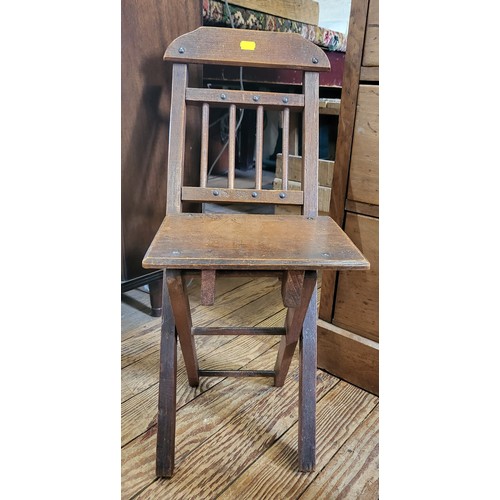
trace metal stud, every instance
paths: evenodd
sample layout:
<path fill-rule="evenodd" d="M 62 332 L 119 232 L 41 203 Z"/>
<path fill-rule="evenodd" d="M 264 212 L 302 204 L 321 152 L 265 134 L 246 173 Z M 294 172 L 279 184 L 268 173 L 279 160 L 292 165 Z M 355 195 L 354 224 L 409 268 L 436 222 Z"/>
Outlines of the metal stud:
<path fill-rule="evenodd" d="M 214 196 L 219 196 L 219 191 L 217 190 L 213 190 L 212 193 Z"/>
<path fill-rule="evenodd" d="M 186 50 L 182 47 L 181 46 L 178 50 L 179 53 L 183 54 L 185 51 Z"/>
<path fill-rule="evenodd" d="M 289 101 L 288 97 L 283 97 L 282 100 L 283 103 L 288 103 L 288 99 Z"/>
<path fill-rule="evenodd" d="M 287 196 L 286 195 L 284 192 L 281 192 L 279 195 L 280 198 L 283 199 Z"/>
<path fill-rule="evenodd" d="M 260 97 L 256 95 L 255 94 L 252 98 L 254 102 L 255 100 L 255 102 L 259 101 Z"/>
<path fill-rule="evenodd" d="M 312 60 L 313 63 L 316 64 L 319 62 L 317 58 L 315 57 L 313 57 Z"/>
<path fill-rule="evenodd" d="M 220 97 L 222 100 L 226 100 L 227 97 L 226 94 L 222 93 L 220 96 Z"/>
<path fill-rule="evenodd" d="M 257 198 L 258 197 L 258 193 L 256 192 L 252 192 L 252 196 L 253 198 Z"/>

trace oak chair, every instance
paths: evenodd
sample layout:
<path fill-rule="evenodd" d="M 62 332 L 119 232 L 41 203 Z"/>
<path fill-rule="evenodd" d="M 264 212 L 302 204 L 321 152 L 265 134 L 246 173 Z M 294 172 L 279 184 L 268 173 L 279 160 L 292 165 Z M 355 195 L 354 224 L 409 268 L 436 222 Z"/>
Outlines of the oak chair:
<path fill-rule="evenodd" d="M 321 49 L 297 34 L 201 27 L 174 40 L 165 51 L 164 60 L 173 62 L 168 164 L 167 209 L 165 218 L 143 260 L 144 268 L 164 269 L 160 361 L 160 377 L 156 472 L 159 477 L 171 477 L 174 471 L 177 341 L 178 336 L 190 386 L 198 386 L 200 376 L 273 376 L 275 386 L 283 386 L 296 346 L 300 341 L 298 468 L 305 472 L 315 470 L 315 447 L 317 276 L 318 270 L 366 270 L 370 265 L 332 218 L 318 216 L 318 182 L 319 72 L 330 68 L 328 59 Z M 288 309 L 284 328 L 197 328 L 192 325 L 185 276 L 201 272 L 201 303 L 208 306 L 214 302 L 216 275 L 279 276 L 282 281 L 282 299 Z M 275 368 L 267 371 L 235 371 L 205 370 L 198 366 L 194 335 L 235 335 L 264 334 L 281 335 Z M 286 68 L 303 71 L 302 94 L 188 87 L 188 63 L 229 65 L 247 67 Z M 226 189 L 207 187 L 209 122 L 210 106 L 229 108 L 228 180 Z M 283 133 L 283 177 L 281 190 L 262 190 L 262 159 L 264 111 L 267 107 L 282 111 Z M 236 107 L 256 109 L 255 187 L 249 189 L 235 189 Z M 183 186 L 184 154 L 186 143 L 186 104 L 201 105 L 202 112 L 200 187 Z M 283 215 L 183 213 L 183 202 L 284 204 L 301 206 L 301 215 Z M 302 112 L 302 191 L 288 190 L 288 143 L 290 111 Z"/>

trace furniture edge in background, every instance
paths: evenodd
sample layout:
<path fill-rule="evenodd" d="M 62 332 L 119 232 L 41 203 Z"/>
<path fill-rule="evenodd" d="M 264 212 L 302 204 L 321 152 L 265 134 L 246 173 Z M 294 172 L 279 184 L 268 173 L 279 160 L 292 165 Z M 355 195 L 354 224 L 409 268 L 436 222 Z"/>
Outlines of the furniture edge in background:
<path fill-rule="evenodd" d="M 334 272 L 323 272 L 318 325 L 318 367 L 378 395 L 378 345 L 379 335 L 378 312 L 378 134 L 378 30 L 378 0 L 352 0 L 348 42 L 344 69 L 337 146 L 329 215 L 341 226 L 370 262 L 372 268 L 355 276 L 347 272 L 341 275 Z"/>

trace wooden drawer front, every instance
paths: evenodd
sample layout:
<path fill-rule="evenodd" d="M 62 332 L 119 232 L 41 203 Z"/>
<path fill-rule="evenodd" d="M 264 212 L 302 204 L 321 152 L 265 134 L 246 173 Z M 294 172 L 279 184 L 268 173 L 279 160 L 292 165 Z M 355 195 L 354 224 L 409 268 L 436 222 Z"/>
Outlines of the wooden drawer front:
<path fill-rule="evenodd" d="M 363 66 L 379 66 L 379 0 L 370 0 L 368 14 L 366 30 L 362 63 Z"/>
<path fill-rule="evenodd" d="M 334 309 L 333 320 L 334 324 L 370 339 L 378 342 L 379 318 L 378 310 L 379 306 L 378 257 L 378 219 L 357 214 L 346 213 L 345 231 L 351 239 L 369 261 L 371 267 L 369 271 L 347 271 L 339 273 L 338 284 Z"/>
<path fill-rule="evenodd" d="M 379 148 L 378 126 L 379 116 L 379 85 L 360 85 L 359 90 L 352 149 L 347 199 L 375 205 L 379 205 L 379 170 L 378 166 Z"/>

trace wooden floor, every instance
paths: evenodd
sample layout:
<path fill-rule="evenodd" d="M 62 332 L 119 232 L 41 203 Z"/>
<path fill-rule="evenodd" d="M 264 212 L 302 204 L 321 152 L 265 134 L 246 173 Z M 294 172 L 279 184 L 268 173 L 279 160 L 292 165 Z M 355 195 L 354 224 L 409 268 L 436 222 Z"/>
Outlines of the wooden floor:
<path fill-rule="evenodd" d="M 172 480 L 155 479 L 156 420 L 158 383 L 160 319 L 149 316 L 149 296 L 145 291 L 135 290 L 122 295 L 122 498 L 201 499 L 217 498 L 230 499 L 341 499 L 378 499 L 378 398 L 321 370 L 317 370 L 317 467 L 314 473 L 297 472 L 298 358 L 296 354 L 283 388 L 272 387 L 272 378 L 201 378 L 200 387 L 192 388 L 188 385 L 183 361 L 179 351 L 177 404 L 176 469 Z M 189 285 L 194 325 L 241 326 L 283 326 L 285 313 L 281 301 L 279 281 L 273 278 L 254 280 L 243 278 L 225 278 L 217 281 L 216 304 L 211 307 L 200 306 L 198 279 L 193 279 Z M 201 369 L 273 369 L 279 337 L 196 337 Z"/>

